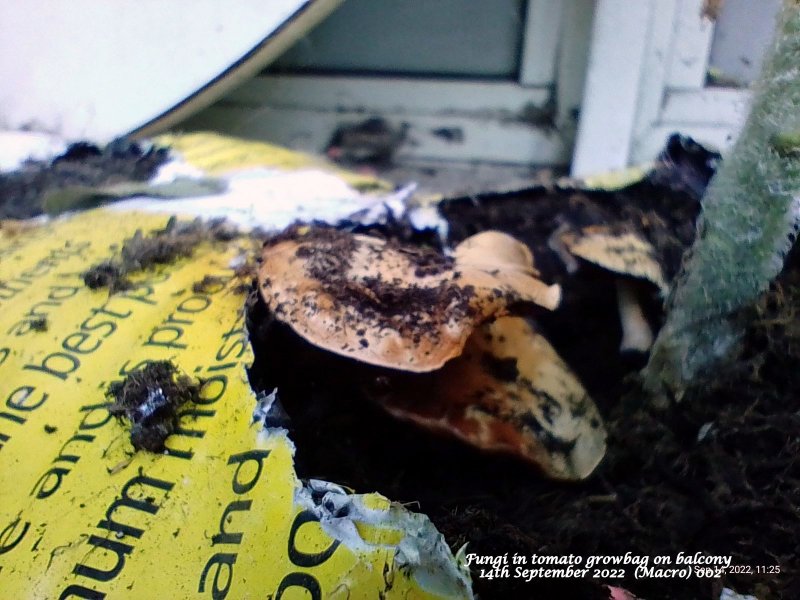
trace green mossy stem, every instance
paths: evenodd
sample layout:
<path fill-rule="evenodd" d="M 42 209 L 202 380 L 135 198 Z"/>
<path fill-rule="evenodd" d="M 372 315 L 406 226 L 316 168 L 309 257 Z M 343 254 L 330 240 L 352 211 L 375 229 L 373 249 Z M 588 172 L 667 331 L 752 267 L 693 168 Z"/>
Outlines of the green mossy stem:
<path fill-rule="evenodd" d="M 754 87 L 751 110 L 739 138 L 707 190 L 698 227 L 698 236 L 686 259 L 667 302 L 667 320 L 655 342 L 649 363 L 642 372 L 642 383 L 658 405 L 668 399 L 679 400 L 689 385 L 733 353 L 742 337 L 746 323 L 741 310 L 752 304 L 781 271 L 786 254 L 793 244 L 800 217 L 800 133 L 800 6 L 797 1 L 786 0 L 779 21 L 773 46 L 765 61 L 760 79 Z"/>

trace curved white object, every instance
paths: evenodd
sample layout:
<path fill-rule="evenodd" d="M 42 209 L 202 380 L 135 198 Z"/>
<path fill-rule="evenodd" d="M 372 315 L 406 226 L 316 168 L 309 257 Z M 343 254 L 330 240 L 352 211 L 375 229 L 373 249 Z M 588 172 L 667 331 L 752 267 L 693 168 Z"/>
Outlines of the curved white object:
<path fill-rule="evenodd" d="M 130 132 L 150 133 L 174 123 L 214 101 L 233 86 L 256 73 L 338 5 L 341 0 L 240 0 L 233 3 L 214 0 L 70 0 L 0 1 L 0 129 L 42 131 L 68 139 L 90 139 L 101 143 Z"/>

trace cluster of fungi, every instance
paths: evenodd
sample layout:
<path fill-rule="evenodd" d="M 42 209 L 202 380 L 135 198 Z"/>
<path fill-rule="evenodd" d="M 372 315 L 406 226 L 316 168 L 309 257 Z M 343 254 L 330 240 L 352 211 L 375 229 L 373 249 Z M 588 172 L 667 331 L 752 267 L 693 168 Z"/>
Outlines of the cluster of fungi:
<path fill-rule="evenodd" d="M 599 411 L 574 373 L 537 328 L 535 315 L 559 307 L 561 288 L 541 281 L 530 248 L 507 234 L 487 230 L 462 241 L 448 256 L 437 251 L 330 228 L 293 227 L 265 243 L 259 275 L 260 294 L 272 316 L 317 349 L 398 374 L 390 386 L 367 390 L 367 395 L 391 415 L 489 451 L 512 454 L 536 465 L 546 476 L 573 481 L 589 476 L 605 453 L 606 434 Z M 581 232 L 563 231 L 559 242 L 570 254 L 619 273 L 618 289 L 625 344 L 650 344 L 651 335 L 642 325 L 640 311 L 625 282 L 628 277 L 644 278 L 663 286 L 661 271 L 642 240 L 616 236 L 595 229 Z"/>

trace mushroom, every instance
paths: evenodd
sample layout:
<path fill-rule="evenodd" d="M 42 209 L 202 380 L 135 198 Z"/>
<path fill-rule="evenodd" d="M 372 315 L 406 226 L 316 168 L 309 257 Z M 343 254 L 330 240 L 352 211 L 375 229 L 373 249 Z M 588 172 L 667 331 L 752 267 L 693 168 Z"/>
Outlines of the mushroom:
<path fill-rule="evenodd" d="M 547 475 L 562 479 L 582 479 L 591 472 L 605 453 L 605 434 L 598 411 L 579 382 L 549 344 L 525 318 L 508 316 L 519 302 L 554 310 L 560 300 L 560 288 L 539 281 L 530 249 L 510 236 L 490 230 L 467 239 L 454 249 L 453 257 L 376 238 L 329 229 L 296 227 L 265 243 L 259 275 L 261 296 L 274 316 L 315 347 L 373 366 L 388 368 L 365 378 L 385 385 L 368 387 L 367 394 L 392 415 L 463 440 L 479 448 L 513 454 L 538 465 Z"/>
<path fill-rule="evenodd" d="M 507 313 L 513 303 L 532 303 L 551 310 L 560 302 L 560 287 L 546 285 L 531 274 L 533 268 L 527 248 L 507 235 L 500 245 L 512 257 L 495 261 L 480 259 L 466 246 L 457 248 L 453 259 L 432 250 L 406 246 L 373 237 L 329 229 L 293 228 L 265 244 L 259 276 L 261 295 L 275 318 L 287 324 L 298 334 L 317 347 L 373 365 L 414 372 L 434 371 L 460 353 L 472 330 L 481 323 Z"/>
<path fill-rule="evenodd" d="M 652 245 L 637 234 L 629 232 L 616 233 L 603 226 L 585 227 L 579 235 L 571 231 L 563 232 L 561 240 L 571 254 L 621 276 L 615 279 L 618 308 L 622 331 L 621 352 L 631 351 L 648 352 L 653 342 L 653 333 L 642 308 L 639 287 L 636 280 L 644 280 L 656 286 L 664 296 L 669 287 Z"/>
<path fill-rule="evenodd" d="M 521 243 L 511 236 L 500 231 L 490 230 L 479 233 L 467 238 L 455 247 L 453 254 L 456 261 L 459 265 L 468 265 L 490 271 L 502 269 L 518 270 L 533 276 L 539 276 L 535 268 L 533 256 L 527 245 Z"/>
<path fill-rule="evenodd" d="M 547 475 L 559 479 L 575 480 L 586 478 L 604 456 L 606 434 L 597 408 L 577 379 L 543 336 L 525 318 L 508 316 L 481 325 L 469 338 L 462 354 L 434 373 L 397 379 L 381 394 L 372 396 L 391 414 L 436 432 L 452 435 L 482 449 L 511 454 L 538 465 Z"/>

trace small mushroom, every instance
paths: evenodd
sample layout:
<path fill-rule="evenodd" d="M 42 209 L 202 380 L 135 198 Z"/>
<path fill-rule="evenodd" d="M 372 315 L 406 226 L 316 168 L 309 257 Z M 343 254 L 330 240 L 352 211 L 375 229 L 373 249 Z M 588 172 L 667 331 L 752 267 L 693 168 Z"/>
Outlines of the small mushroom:
<path fill-rule="evenodd" d="M 652 330 L 643 311 L 639 298 L 639 291 L 634 282 L 619 277 L 615 282 L 617 295 L 617 305 L 622 331 L 622 338 L 620 344 L 620 352 L 634 351 L 639 352 L 648 352 L 652 345 L 654 339 Z"/>
<path fill-rule="evenodd" d="M 603 226 L 585 227 L 579 236 L 568 234 L 564 235 L 564 241 L 569 251 L 576 256 L 613 272 L 649 281 L 657 287 L 665 295 L 669 288 L 660 263 L 656 257 L 655 250 L 651 244 L 640 236 L 630 232 L 614 233 Z"/>
<path fill-rule="evenodd" d="M 548 238 L 547 243 L 548 248 L 555 253 L 558 258 L 563 264 L 568 274 L 572 275 L 578 271 L 579 267 L 578 261 L 575 258 L 569 251 L 563 239 L 566 234 L 571 232 L 571 225 L 566 222 L 562 222 L 552 233 Z"/>
<path fill-rule="evenodd" d="M 621 352 L 631 351 L 648 352 L 653 342 L 653 332 L 645 316 L 641 305 L 640 292 L 636 280 L 644 280 L 656 286 L 663 295 L 667 293 L 669 287 L 652 245 L 638 235 L 630 232 L 613 233 L 606 227 L 594 226 L 585 228 L 578 235 L 571 231 L 563 233 L 561 239 L 571 254 L 619 275 L 616 279 L 617 301 L 622 331 Z"/>
<path fill-rule="evenodd" d="M 508 234 L 499 231 L 489 230 L 474 235 L 466 239 L 456 246 L 454 250 L 454 258 L 459 265 L 469 265 L 489 271 L 501 269 L 515 269 L 537 277 L 539 272 L 535 269 L 533 256 L 528 246 L 520 242 Z"/>
<path fill-rule="evenodd" d="M 264 247 L 259 277 L 262 297 L 275 318 L 287 324 L 298 334 L 317 347 L 370 364 L 413 372 L 433 371 L 460 354 L 472 330 L 481 323 L 507 313 L 512 304 L 529 302 L 552 310 L 560 300 L 560 287 L 546 285 L 531 275 L 532 266 L 508 266 L 508 260 L 482 262 L 469 252 L 469 245 L 457 250 L 455 260 L 434 251 L 392 243 L 378 238 L 321 228 L 295 228 L 267 242 Z M 502 248 L 507 251 L 512 245 L 505 239 Z"/>
<path fill-rule="evenodd" d="M 394 381 L 392 386 L 375 398 L 385 410 L 396 417 L 416 423 L 430 430 L 454 436 L 482 449 L 515 455 L 536 464 L 550 477 L 572 480 L 583 479 L 592 472 L 604 455 L 606 434 L 598 410 L 578 380 L 548 342 L 526 319 L 518 317 L 502 317 L 492 322 L 482 324 L 469 338 L 462 354 L 434 373 Z"/>
<path fill-rule="evenodd" d="M 476 291 L 475 302 L 482 307 L 483 314 L 497 316 L 505 313 L 508 306 L 517 302 L 528 301 L 553 311 L 560 303 L 560 287 L 556 285 L 546 286 L 538 279 L 539 273 L 534 266 L 533 255 L 528 247 L 511 236 L 501 232 L 490 230 L 471 236 L 456 246 L 453 253 L 455 265 L 465 284 L 474 287 Z"/>

